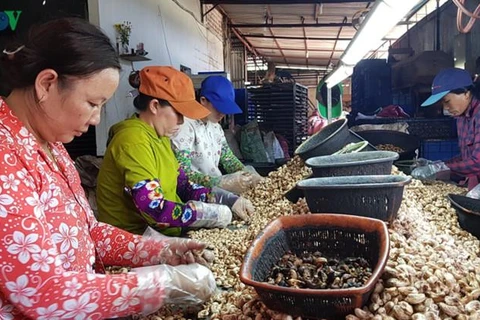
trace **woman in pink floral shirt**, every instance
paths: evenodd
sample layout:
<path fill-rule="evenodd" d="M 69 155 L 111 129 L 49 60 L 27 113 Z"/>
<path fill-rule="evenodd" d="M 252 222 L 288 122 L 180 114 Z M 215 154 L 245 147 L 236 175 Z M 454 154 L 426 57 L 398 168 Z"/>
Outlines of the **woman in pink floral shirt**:
<path fill-rule="evenodd" d="M 118 86 L 120 65 L 116 54 L 108 38 L 97 28 L 80 19 L 59 19 L 35 28 L 25 43 L 3 51 L 3 74 L 9 75 L 3 81 L 12 90 L 8 97 L 0 100 L 0 319 L 101 319 L 125 316 L 138 313 L 147 314 L 155 311 L 166 303 L 186 301 L 200 302 L 208 297 L 215 285 L 211 271 L 195 262 L 192 250 L 202 250 L 204 245 L 193 240 L 164 237 L 158 240 L 136 236 L 96 220 L 81 187 L 78 174 L 62 143 L 67 143 L 88 130 L 88 126 L 99 124 L 101 106 L 110 98 Z M 115 275 L 98 274 L 93 271 L 107 265 L 134 267 L 133 272 Z"/>

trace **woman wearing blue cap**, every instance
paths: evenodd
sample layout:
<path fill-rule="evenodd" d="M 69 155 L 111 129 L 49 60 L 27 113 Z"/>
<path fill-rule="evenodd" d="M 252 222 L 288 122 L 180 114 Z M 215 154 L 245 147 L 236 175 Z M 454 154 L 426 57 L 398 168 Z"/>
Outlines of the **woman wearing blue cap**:
<path fill-rule="evenodd" d="M 202 81 L 199 103 L 211 111 L 208 116 L 200 120 L 184 119 L 184 123 L 176 135 L 172 139 L 174 152 L 183 169 L 192 181 L 205 186 L 212 187 L 216 186 L 234 193 L 239 194 L 249 189 L 262 179 L 256 172 L 247 170 L 234 154 L 228 145 L 222 128 L 219 123 L 225 115 L 237 114 L 242 112 L 241 108 L 236 104 L 233 84 L 223 76 L 211 76 Z M 246 203 L 247 207 L 243 210 L 250 214 L 254 211 L 251 203 Z M 221 166 L 227 174 L 223 175 L 218 166 Z"/>
<path fill-rule="evenodd" d="M 445 112 L 456 118 L 459 143 L 461 154 L 454 158 L 447 161 L 437 161 L 417 168 L 412 171 L 412 176 L 418 179 L 429 180 L 433 180 L 448 176 L 452 173 L 468 178 L 468 189 L 470 190 L 479 183 L 480 173 L 480 87 L 478 82 L 473 82 L 470 74 L 466 70 L 455 68 L 449 68 L 443 70 L 434 78 L 432 86 L 432 94 L 421 106 L 429 106 L 438 102 L 442 103 L 443 108 Z"/>

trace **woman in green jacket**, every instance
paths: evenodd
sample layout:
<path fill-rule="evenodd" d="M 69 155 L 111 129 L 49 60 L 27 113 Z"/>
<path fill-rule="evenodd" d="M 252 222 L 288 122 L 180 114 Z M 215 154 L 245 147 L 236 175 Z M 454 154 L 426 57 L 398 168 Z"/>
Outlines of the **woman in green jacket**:
<path fill-rule="evenodd" d="M 224 227 L 231 222 L 232 211 L 245 221 L 253 211 L 253 206 L 250 201 L 218 188 L 211 189 L 190 182 L 184 171 L 180 167 L 172 151 L 170 137 L 178 131 L 184 116 L 198 120 L 208 115 L 209 111 L 195 101 L 193 85 L 189 77 L 171 67 L 152 66 L 142 69 L 139 74 L 140 78 L 139 94 L 134 101 L 134 105 L 138 112 L 130 118 L 112 126 L 108 145 L 98 178 L 97 191 L 98 219 L 137 234 L 143 233 L 147 226 L 177 227 L 163 232 L 170 234 L 179 234 L 179 228 L 186 227 L 192 228 L 203 227 Z"/>

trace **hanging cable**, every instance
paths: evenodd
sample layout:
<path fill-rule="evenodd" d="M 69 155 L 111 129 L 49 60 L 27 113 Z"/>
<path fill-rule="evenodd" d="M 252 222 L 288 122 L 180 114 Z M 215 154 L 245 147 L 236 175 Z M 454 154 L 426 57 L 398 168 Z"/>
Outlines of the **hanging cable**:
<path fill-rule="evenodd" d="M 470 32 L 473 27 L 473 26 L 476 21 L 476 19 L 480 19 L 480 5 L 477 6 L 473 13 L 468 10 L 464 5 L 465 0 L 453 0 L 453 3 L 458 7 L 457 12 L 457 27 L 460 33 L 466 33 Z M 463 14 L 467 15 L 470 18 L 468 22 L 464 27 L 462 24 Z"/>
<path fill-rule="evenodd" d="M 466 1 L 464 0 L 453 0 L 453 1 L 462 12 L 468 16 L 476 19 L 480 19 L 479 12 L 478 13 L 480 5 L 479 5 L 473 13 L 469 11 L 468 10 L 463 4 Z"/>

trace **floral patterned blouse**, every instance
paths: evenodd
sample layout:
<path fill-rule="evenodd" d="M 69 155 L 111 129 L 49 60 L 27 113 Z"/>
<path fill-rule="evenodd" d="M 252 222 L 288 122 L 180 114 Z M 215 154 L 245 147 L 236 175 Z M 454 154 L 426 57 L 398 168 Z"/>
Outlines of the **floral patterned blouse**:
<path fill-rule="evenodd" d="M 140 266 L 158 263 L 162 244 L 146 240 L 96 220 L 80 185 L 80 178 L 67 152 L 61 143 L 49 144 L 56 161 L 52 161 L 2 99 L 0 100 L 0 258 L 0 319 L 100 319 L 124 316 L 140 312 L 142 302 L 137 294 L 137 276 L 133 273 L 109 275 L 95 273 L 94 265 Z M 157 298 L 164 291 L 159 287 Z"/>
<path fill-rule="evenodd" d="M 172 145 L 176 156 L 182 168 L 186 173 L 191 181 L 207 187 L 211 187 L 218 186 L 222 174 L 219 168 L 220 165 L 228 173 L 232 173 L 243 169 L 244 165 L 238 159 L 231 150 L 225 137 L 223 130 L 219 124 L 208 121 L 206 123 L 201 120 L 194 120 L 185 118 L 184 123 L 176 136 L 172 137 Z"/>

